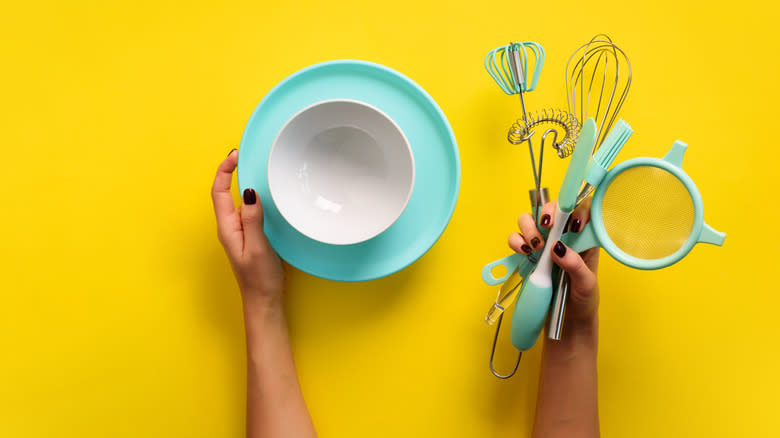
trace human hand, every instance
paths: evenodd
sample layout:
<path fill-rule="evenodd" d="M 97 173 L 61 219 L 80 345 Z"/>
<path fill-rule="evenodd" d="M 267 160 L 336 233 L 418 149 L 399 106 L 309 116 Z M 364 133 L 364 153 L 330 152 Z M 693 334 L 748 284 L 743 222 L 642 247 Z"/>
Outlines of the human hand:
<path fill-rule="evenodd" d="M 597 321 L 597 312 L 599 301 L 598 285 L 596 276 L 598 264 L 599 248 L 594 248 L 579 254 L 569 249 L 566 245 L 559 241 L 554 244 L 551 249 L 552 260 L 570 276 L 569 296 L 564 319 L 564 329 L 568 333 L 593 329 Z M 509 237 L 508 242 L 510 247 L 517 252 L 528 254 L 533 250 L 539 250 L 545 247 L 545 241 L 535 224 L 533 217 L 525 212 L 518 220 L 521 233 L 513 232 Z M 572 212 L 567 232 L 580 232 L 588 221 L 590 216 L 590 197 Z M 540 227 L 547 229 L 552 228 L 555 215 L 556 202 L 550 202 L 544 205 L 540 213 Z"/>
<path fill-rule="evenodd" d="M 212 189 L 212 197 L 217 223 L 218 237 L 225 250 L 240 288 L 245 305 L 254 304 L 281 306 L 281 295 L 283 290 L 284 274 L 280 259 L 269 243 L 263 231 L 263 213 L 262 206 L 255 190 L 249 188 L 245 189 L 240 210 L 235 207 L 230 189 L 233 171 L 236 169 L 238 157 L 237 149 L 233 149 L 224 161 L 219 165 Z"/>

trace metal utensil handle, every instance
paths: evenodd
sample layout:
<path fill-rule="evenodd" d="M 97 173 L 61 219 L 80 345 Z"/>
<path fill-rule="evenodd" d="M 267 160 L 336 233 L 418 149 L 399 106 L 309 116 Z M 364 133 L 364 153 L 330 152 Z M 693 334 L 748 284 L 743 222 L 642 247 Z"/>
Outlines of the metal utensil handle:
<path fill-rule="evenodd" d="M 560 340 L 562 337 L 563 322 L 568 292 L 568 276 L 565 271 L 559 269 L 557 277 L 554 283 L 553 296 L 553 301 L 551 307 L 548 325 L 547 338 L 554 340 Z"/>
<path fill-rule="evenodd" d="M 518 352 L 517 359 L 510 373 L 506 374 L 502 374 L 497 371 L 494 366 L 494 361 L 497 343 L 504 312 L 501 312 L 496 322 L 496 328 L 491 348 L 489 363 L 489 367 L 492 374 L 498 378 L 503 379 L 507 379 L 513 376 L 516 372 L 522 357 L 522 351 Z M 543 206 L 548 200 L 548 190 L 546 187 L 538 190 L 536 188 L 529 191 L 533 211 L 535 215 Z M 507 295 L 509 295 L 523 283 L 519 282 Z M 510 277 L 508 273 L 507 278 Z M 485 274 L 483 271 L 483 277 Z"/>

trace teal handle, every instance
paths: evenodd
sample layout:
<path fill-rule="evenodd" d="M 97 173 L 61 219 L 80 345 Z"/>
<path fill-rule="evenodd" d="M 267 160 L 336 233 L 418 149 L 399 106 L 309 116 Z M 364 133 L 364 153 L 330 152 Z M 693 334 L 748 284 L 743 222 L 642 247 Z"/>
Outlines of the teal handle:
<path fill-rule="evenodd" d="M 545 319 L 552 299 L 552 287 L 541 287 L 526 279 L 523 284 L 516 303 L 511 325 L 510 333 L 511 341 L 515 348 L 521 351 L 525 351 L 529 349 L 533 346 L 540 334 L 543 328 Z"/>
<path fill-rule="evenodd" d="M 703 227 L 698 239 L 698 242 L 702 243 L 706 243 L 713 244 L 718 246 L 722 246 L 726 237 L 726 233 L 721 232 L 716 230 L 704 222 Z"/>
<path fill-rule="evenodd" d="M 482 278 L 485 283 L 492 286 L 504 283 L 514 271 L 515 269 L 520 267 L 523 263 L 527 263 L 528 259 L 526 255 L 519 253 L 513 253 L 513 254 L 485 265 L 482 270 Z M 506 274 L 500 277 L 494 276 L 492 270 L 499 266 L 504 266 L 506 270 Z"/>

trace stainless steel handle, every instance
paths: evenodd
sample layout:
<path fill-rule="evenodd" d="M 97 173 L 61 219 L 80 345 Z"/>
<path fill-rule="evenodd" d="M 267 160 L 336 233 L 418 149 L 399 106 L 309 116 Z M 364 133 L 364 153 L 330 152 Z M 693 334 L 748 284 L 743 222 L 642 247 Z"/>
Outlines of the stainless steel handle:
<path fill-rule="evenodd" d="M 568 276 L 564 271 L 560 270 L 556 285 L 558 286 L 553 289 L 553 299 L 549 317 L 547 334 L 547 338 L 554 340 L 560 340 L 562 337 L 563 322 L 568 291 Z"/>

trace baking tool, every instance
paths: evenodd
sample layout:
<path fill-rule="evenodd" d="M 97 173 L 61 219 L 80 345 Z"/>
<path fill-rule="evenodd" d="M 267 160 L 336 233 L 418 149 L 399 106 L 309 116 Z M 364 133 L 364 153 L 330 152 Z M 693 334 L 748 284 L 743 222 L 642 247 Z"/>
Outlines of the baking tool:
<path fill-rule="evenodd" d="M 280 130 L 271 147 L 268 160 L 268 179 L 269 191 L 277 208 L 286 221 L 304 235 L 321 242 L 336 245 L 356 244 L 377 236 L 393 224 L 406 208 L 414 186 L 414 160 L 410 146 L 403 132 L 391 118 L 376 107 L 360 101 L 341 99 L 333 99 L 315 103 L 303 109 L 291 117 Z"/>
<path fill-rule="evenodd" d="M 596 128 L 594 119 L 590 118 L 584 122 L 577 144 L 573 153 L 559 193 L 553 226 L 549 233 L 538 263 L 532 274 L 524 282 L 517 300 L 510 333 L 513 345 L 521 351 L 526 350 L 532 346 L 542 328 L 547 311 L 550 305 L 552 293 L 552 284 L 551 273 L 552 269 L 551 248 L 560 239 L 570 213 L 574 209 L 577 196 L 596 137 Z"/>
<path fill-rule="evenodd" d="M 526 258 L 510 276 L 500 289 L 498 295 L 496 302 L 486 317 L 486 322 L 497 325 L 492 343 L 489 361 L 489 367 L 493 375 L 504 380 L 511 377 L 515 374 L 522 357 L 522 351 L 518 352 L 518 356 L 511 372 L 507 374 L 502 374 L 497 371 L 494 365 L 494 361 L 497 343 L 503 318 L 503 314 L 504 308 L 501 304 L 509 305 L 505 301 L 511 302 L 516 298 L 516 294 L 525 276 L 529 273 L 532 268 L 532 264 Z M 495 318 L 493 321 L 487 318 Z"/>
<path fill-rule="evenodd" d="M 591 159 L 586 170 L 584 186 L 577 198 L 577 205 L 592 193 L 604 177 L 608 169 L 628 139 L 632 135 L 633 131 L 630 125 L 621 119 L 615 125 L 607 136 L 604 142 L 595 153 Z"/>
<path fill-rule="evenodd" d="M 494 303 L 489 310 L 485 318 L 486 323 L 490 325 L 495 324 L 496 327 L 491 349 L 489 361 L 489 367 L 492 373 L 498 378 L 505 379 L 512 377 L 515 373 L 522 357 L 522 351 L 518 352 L 518 355 L 512 371 L 508 374 L 500 374 L 496 369 L 494 365 L 494 360 L 498 338 L 505 309 L 509 307 L 515 300 L 522 281 L 531 271 L 536 263 L 535 255 L 524 256 L 521 254 L 515 254 L 519 256 L 519 264 L 512 273 L 507 273 L 507 277 L 504 283 L 501 287 Z M 533 211 L 538 212 L 548 199 L 548 192 L 545 187 L 540 191 L 533 190 L 529 191 Z"/>
<path fill-rule="evenodd" d="M 596 123 L 598 133 L 594 148 L 598 149 L 611 129 L 626 99 L 632 79 L 631 65 L 626 55 L 607 35 L 599 34 L 573 52 L 567 63 L 566 72 L 567 111 L 579 120 L 583 120 L 588 117 L 593 117 Z"/>
<path fill-rule="evenodd" d="M 631 65 L 625 53 L 617 47 L 607 35 L 599 34 L 573 52 L 567 63 L 566 72 L 567 105 L 570 113 L 582 120 L 587 117 L 592 117 L 596 120 L 598 133 L 594 151 L 597 155 L 608 140 L 606 136 L 614 131 L 612 126 L 628 94 L 632 77 Z M 558 270 L 553 277 L 556 284 L 547 333 L 548 338 L 560 340 L 562 331 L 562 326 L 568 290 L 568 278 L 564 271 Z M 577 198 L 577 205 L 592 192 L 594 184 L 585 183 Z M 589 176 L 598 176 L 597 173 L 586 172 L 586 181 Z M 596 166 L 588 170 L 599 170 Z M 603 160 L 610 158 L 602 155 Z"/>
<path fill-rule="evenodd" d="M 494 80 L 507 95 L 518 94 L 520 98 L 522 111 L 522 120 L 528 119 L 523 94 L 534 89 L 538 82 L 545 56 L 543 48 L 535 42 L 528 41 L 519 43 L 511 43 L 505 46 L 501 46 L 488 52 L 484 61 L 485 68 Z M 539 167 L 535 163 L 535 157 L 532 143 L 529 134 L 513 145 L 527 141 L 528 145 L 534 182 L 536 190 L 540 190 L 543 153 L 543 147 L 539 152 Z M 529 52 L 533 53 L 534 61 L 533 73 L 530 81 L 527 80 L 529 75 Z"/>
<path fill-rule="evenodd" d="M 555 282 L 551 302 L 551 306 L 549 312 L 548 323 L 547 338 L 559 341 L 562 337 L 563 323 L 568 295 L 569 278 L 567 274 L 556 265 L 553 269 L 552 277 Z"/>
<path fill-rule="evenodd" d="M 586 169 L 584 186 L 577 198 L 576 205 L 583 201 L 602 180 L 617 154 L 634 131 L 625 121 L 621 119 L 613 127 L 601 146 L 591 158 Z M 553 289 L 552 304 L 548 321 L 547 338 L 555 340 L 560 340 L 562 336 L 563 319 L 565 315 L 565 309 L 568 292 L 568 275 L 560 269 L 553 277 L 557 285 Z"/>
<path fill-rule="evenodd" d="M 520 144 L 524 141 L 528 140 L 534 133 L 534 128 L 549 126 L 557 129 L 563 132 L 562 139 L 553 143 L 553 147 L 561 159 L 569 156 L 573 150 L 580 131 L 579 121 L 571 114 L 561 110 L 553 109 L 545 109 L 530 113 L 521 118 L 517 119 L 510 127 L 507 136 L 508 141 L 513 144 Z"/>
<path fill-rule="evenodd" d="M 659 269 L 675 263 L 687 255 L 696 243 L 708 243 L 721 246 L 725 239 L 725 233 L 718 232 L 704 222 L 702 201 L 700 193 L 692 180 L 681 168 L 683 156 L 687 148 L 685 143 L 677 140 L 664 158 L 635 158 L 621 163 L 608 172 L 595 191 L 590 210 L 591 219 L 579 234 L 567 233 L 561 240 L 573 250 L 579 252 L 595 247 L 602 247 L 616 260 L 628 266 L 640 269 Z"/>
<path fill-rule="evenodd" d="M 276 85 L 262 100 L 252 114 L 243 133 L 239 150 L 238 183 L 240 190 L 251 188 L 256 189 L 264 208 L 264 230 L 271 244 L 283 259 L 298 269 L 322 278 L 343 281 L 365 281 L 389 275 L 413 263 L 433 245 L 447 226 L 457 201 L 460 179 L 460 163 L 456 141 L 447 119 L 430 95 L 411 80 L 397 71 L 375 63 L 351 60 L 337 60 L 313 65 L 295 73 Z M 395 121 L 407 138 L 412 150 L 416 169 L 414 190 L 406 208 L 397 221 L 385 231 L 372 239 L 353 245 L 330 245 L 310 239 L 296 230 L 285 221 L 271 199 L 267 183 L 267 161 L 271 144 L 284 123 L 294 114 L 313 103 L 330 99 L 352 99 L 367 103 L 381 110 Z"/>
<path fill-rule="evenodd" d="M 492 50 L 486 55 L 484 63 L 488 72 L 505 93 L 510 95 L 519 94 L 524 119 L 526 115 L 526 110 L 523 93 L 534 90 L 538 81 L 544 61 L 545 54 L 543 48 L 535 42 L 528 41 L 519 43 L 513 43 Z M 534 55 L 534 62 L 533 73 L 531 81 L 527 81 L 529 75 L 528 62 L 529 49 Z"/>
<path fill-rule="evenodd" d="M 501 46 L 488 52 L 484 61 L 485 67 L 504 93 L 511 95 L 535 90 L 545 58 L 545 52 L 540 44 L 530 41 L 525 41 Z M 532 73 L 530 82 L 525 80 L 528 76 L 529 54 L 533 55 L 533 66 L 530 70 Z M 517 71 L 524 73 L 518 78 Z"/>
<path fill-rule="evenodd" d="M 571 141 L 572 136 L 576 136 L 577 120 L 572 123 L 559 112 L 548 115 L 544 111 L 544 116 L 540 116 L 539 112 L 529 120 L 523 96 L 525 92 L 532 91 L 536 87 L 544 60 L 544 51 L 540 44 L 529 41 L 519 43 L 514 43 L 491 50 L 486 56 L 484 63 L 486 70 L 506 94 L 519 94 L 522 110 L 522 117 L 515 122 L 510 128 L 507 138 L 510 143 L 515 144 L 528 143 L 530 159 L 536 192 L 540 194 L 543 164 L 544 146 L 548 136 L 552 135 L 552 144 L 556 149 L 568 147 L 560 144 Z M 541 124 L 549 124 L 558 125 L 546 130 L 542 136 L 537 167 L 533 144 L 531 138 L 534 132 L 532 128 Z M 557 129 L 563 129 L 565 133 L 563 141 L 559 143 Z M 529 52 L 533 54 L 534 66 L 529 72 Z"/>

